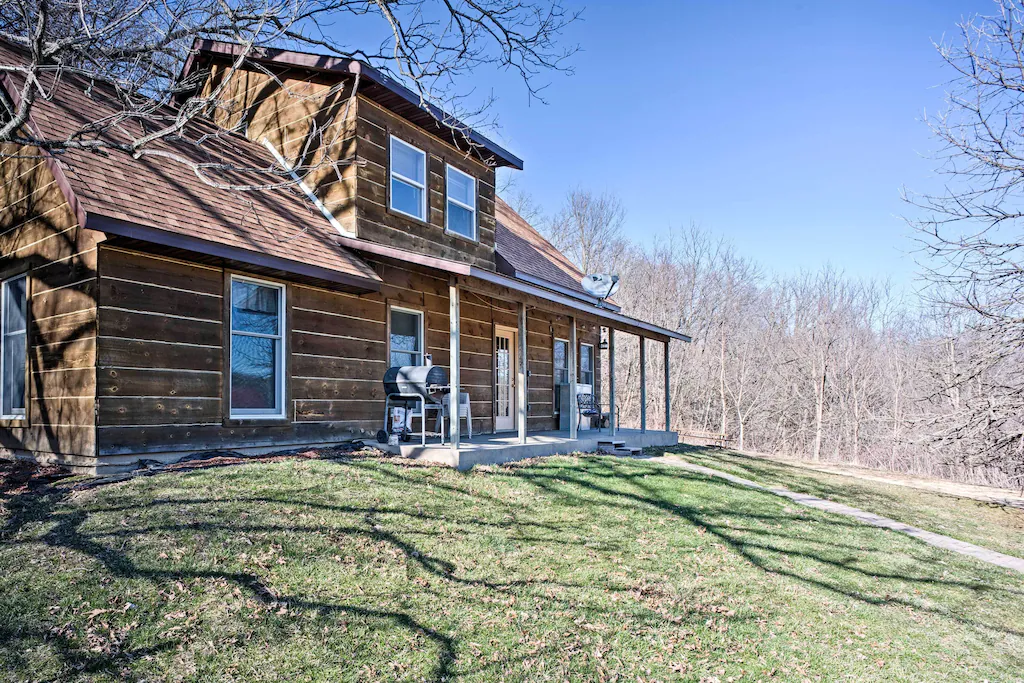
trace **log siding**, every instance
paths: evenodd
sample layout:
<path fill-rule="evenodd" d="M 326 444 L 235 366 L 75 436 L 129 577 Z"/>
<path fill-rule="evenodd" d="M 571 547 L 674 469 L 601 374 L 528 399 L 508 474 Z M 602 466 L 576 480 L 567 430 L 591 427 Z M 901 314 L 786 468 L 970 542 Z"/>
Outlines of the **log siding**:
<path fill-rule="evenodd" d="M 11 456 L 31 455 L 41 461 L 56 461 L 75 466 L 91 467 L 95 453 L 95 355 L 96 351 L 97 243 L 103 235 L 82 229 L 73 210 L 56 181 L 51 165 L 55 162 L 32 148 L 6 148 L 0 171 L 0 280 L 25 273 L 27 286 L 26 417 L 0 420 L 0 454 Z"/>

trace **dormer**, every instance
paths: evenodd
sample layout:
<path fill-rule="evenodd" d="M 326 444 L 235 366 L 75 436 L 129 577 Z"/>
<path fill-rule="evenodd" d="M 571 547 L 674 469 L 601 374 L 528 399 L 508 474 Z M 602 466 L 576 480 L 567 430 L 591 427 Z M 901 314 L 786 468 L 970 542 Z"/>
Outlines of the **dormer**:
<path fill-rule="evenodd" d="M 351 60 L 278 50 L 255 49 L 240 67 L 232 68 L 242 47 L 228 43 L 201 41 L 186 66 L 182 77 L 207 70 L 210 74 L 200 90 L 207 96 L 215 92 L 224 105 L 211 110 L 209 115 L 219 125 L 267 146 L 287 167 L 316 167 L 302 181 L 334 223 L 344 244 L 358 249 L 360 242 L 382 244 L 410 252 L 462 262 L 495 271 L 495 169 L 502 166 L 523 169 L 522 160 L 433 107 L 422 105 L 416 94 L 370 66 Z M 319 164 L 324 155 L 339 164 Z"/>

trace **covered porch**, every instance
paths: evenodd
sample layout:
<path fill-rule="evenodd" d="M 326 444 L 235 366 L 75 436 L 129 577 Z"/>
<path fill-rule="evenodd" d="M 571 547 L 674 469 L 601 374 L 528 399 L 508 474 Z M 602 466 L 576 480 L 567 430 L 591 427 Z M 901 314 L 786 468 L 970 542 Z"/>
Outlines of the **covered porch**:
<path fill-rule="evenodd" d="M 432 434 L 425 443 L 413 432 L 411 442 L 388 447 L 391 451 L 411 458 L 446 464 L 460 469 L 550 455 L 613 449 L 618 445 L 629 449 L 678 444 L 678 436 L 671 429 L 669 346 L 672 340 L 690 340 L 684 335 L 625 316 L 616 307 L 599 301 L 586 302 L 506 277 L 474 271 L 471 276 L 450 275 L 448 284 L 446 349 L 439 349 L 440 335 L 434 337 L 438 355 L 461 362 L 448 364 L 450 397 L 466 394 L 466 402 L 478 404 L 472 393 L 480 389 L 479 347 L 463 348 L 467 340 L 477 345 L 482 333 L 494 339 L 488 370 L 493 390 L 491 407 L 492 428 L 468 438 L 461 419 L 449 419 L 442 428 L 445 435 Z M 639 340 L 639 429 L 622 429 L 617 423 L 616 340 L 624 335 Z M 464 304 L 477 308 L 481 296 L 506 303 L 501 324 L 469 320 L 462 308 Z M 648 384 L 655 382 L 664 385 L 664 424 L 649 425 L 647 415 Z M 648 377 L 648 352 L 663 354 L 660 377 Z M 537 316 L 543 313 L 559 316 L 547 334 L 537 333 Z M 546 356 L 553 351 L 546 345 L 550 335 L 556 347 L 564 341 L 564 367 Z M 588 416 L 579 404 L 578 394 L 595 396 L 597 413 Z M 606 354 L 608 371 L 603 381 L 599 358 Z M 551 393 L 562 393 L 560 412 L 557 403 L 549 403 Z M 589 351 L 589 363 L 580 363 L 581 350 Z M 578 330 L 586 330 L 587 337 L 578 337 Z M 566 339 L 560 339 L 559 324 Z"/>
<path fill-rule="evenodd" d="M 556 430 L 528 433 L 525 439 L 520 439 L 517 433 L 504 433 L 476 435 L 470 440 L 463 436 L 458 449 L 452 449 L 450 444 L 441 444 L 434 440 L 423 446 L 417 440 L 412 443 L 386 447 L 390 452 L 421 461 L 447 465 L 462 470 L 467 470 L 476 465 L 493 465 L 530 458 L 579 452 L 593 452 L 610 448 L 613 442 L 624 442 L 625 448 L 643 448 L 655 446 L 669 446 L 678 443 L 678 435 L 672 431 L 625 429 L 620 430 L 613 436 L 610 429 L 596 430 L 580 430 L 574 438 L 567 430 Z"/>

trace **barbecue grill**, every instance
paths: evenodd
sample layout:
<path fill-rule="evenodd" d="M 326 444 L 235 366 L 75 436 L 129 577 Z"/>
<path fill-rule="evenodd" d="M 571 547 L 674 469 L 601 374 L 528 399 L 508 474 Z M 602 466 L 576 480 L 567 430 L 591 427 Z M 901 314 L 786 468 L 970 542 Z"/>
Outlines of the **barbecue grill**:
<path fill-rule="evenodd" d="M 409 431 L 404 422 L 398 429 L 392 429 L 390 418 L 391 407 L 401 405 L 407 410 L 416 403 L 420 404 L 421 425 L 421 442 L 425 446 L 426 407 L 428 403 L 440 405 L 443 397 L 450 389 L 447 374 L 443 368 L 436 366 L 394 366 L 387 370 L 383 379 L 384 390 L 386 395 L 384 428 L 377 433 L 377 440 L 384 445 L 392 433 L 398 433 L 404 442 L 409 440 Z"/>

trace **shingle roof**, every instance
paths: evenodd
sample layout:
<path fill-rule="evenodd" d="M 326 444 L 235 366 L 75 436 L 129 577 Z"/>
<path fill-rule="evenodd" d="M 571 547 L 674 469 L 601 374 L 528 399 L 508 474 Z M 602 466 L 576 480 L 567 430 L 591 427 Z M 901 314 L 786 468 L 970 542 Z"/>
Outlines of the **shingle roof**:
<path fill-rule="evenodd" d="M 120 151 L 95 152 L 71 150 L 59 154 L 58 161 L 76 198 L 88 216 L 100 216 L 160 230 L 339 273 L 348 277 L 379 283 L 380 279 L 369 265 L 336 242 L 337 231 L 294 184 L 278 189 L 251 191 L 221 189 L 204 181 L 186 164 L 164 157 L 146 155 L 137 160 Z M 146 148 L 175 155 L 196 163 L 227 163 L 233 170 L 213 170 L 208 174 L 222 184 L 266 186 L 268 182 L 266 174 L 233 169 L 273 168 L 276 162 L 262 146 L 198 120 L 188 125 L 180 140 L 165 138 Z M 51 99 L 38 99 L 32 108 L 32 123 L 46 136 L 65 137 L 84 125 L 102 120 L 121 111 L 112 87 L 65 73 Z M 7 62 L 24 58 L 0 41 L 0 60 Z M 127 127 L 139 123 L 128 123 L 108 135 L 112 139 L 128 140 Z M 208 135 L 201 148 L 189 142 Z"/>
<path fill-rule="evenodd" d="M 572 262 L 504 201 L 498 196 L 496 203 L 497 228 L 496 233 L 496 250 L 499 256 L 507 262 L 517 276 L 524 275 L 544 281 L 592 301 L 594 298 L 582 288 L 581 281 L 585 274 L 576 267 Z"/>

